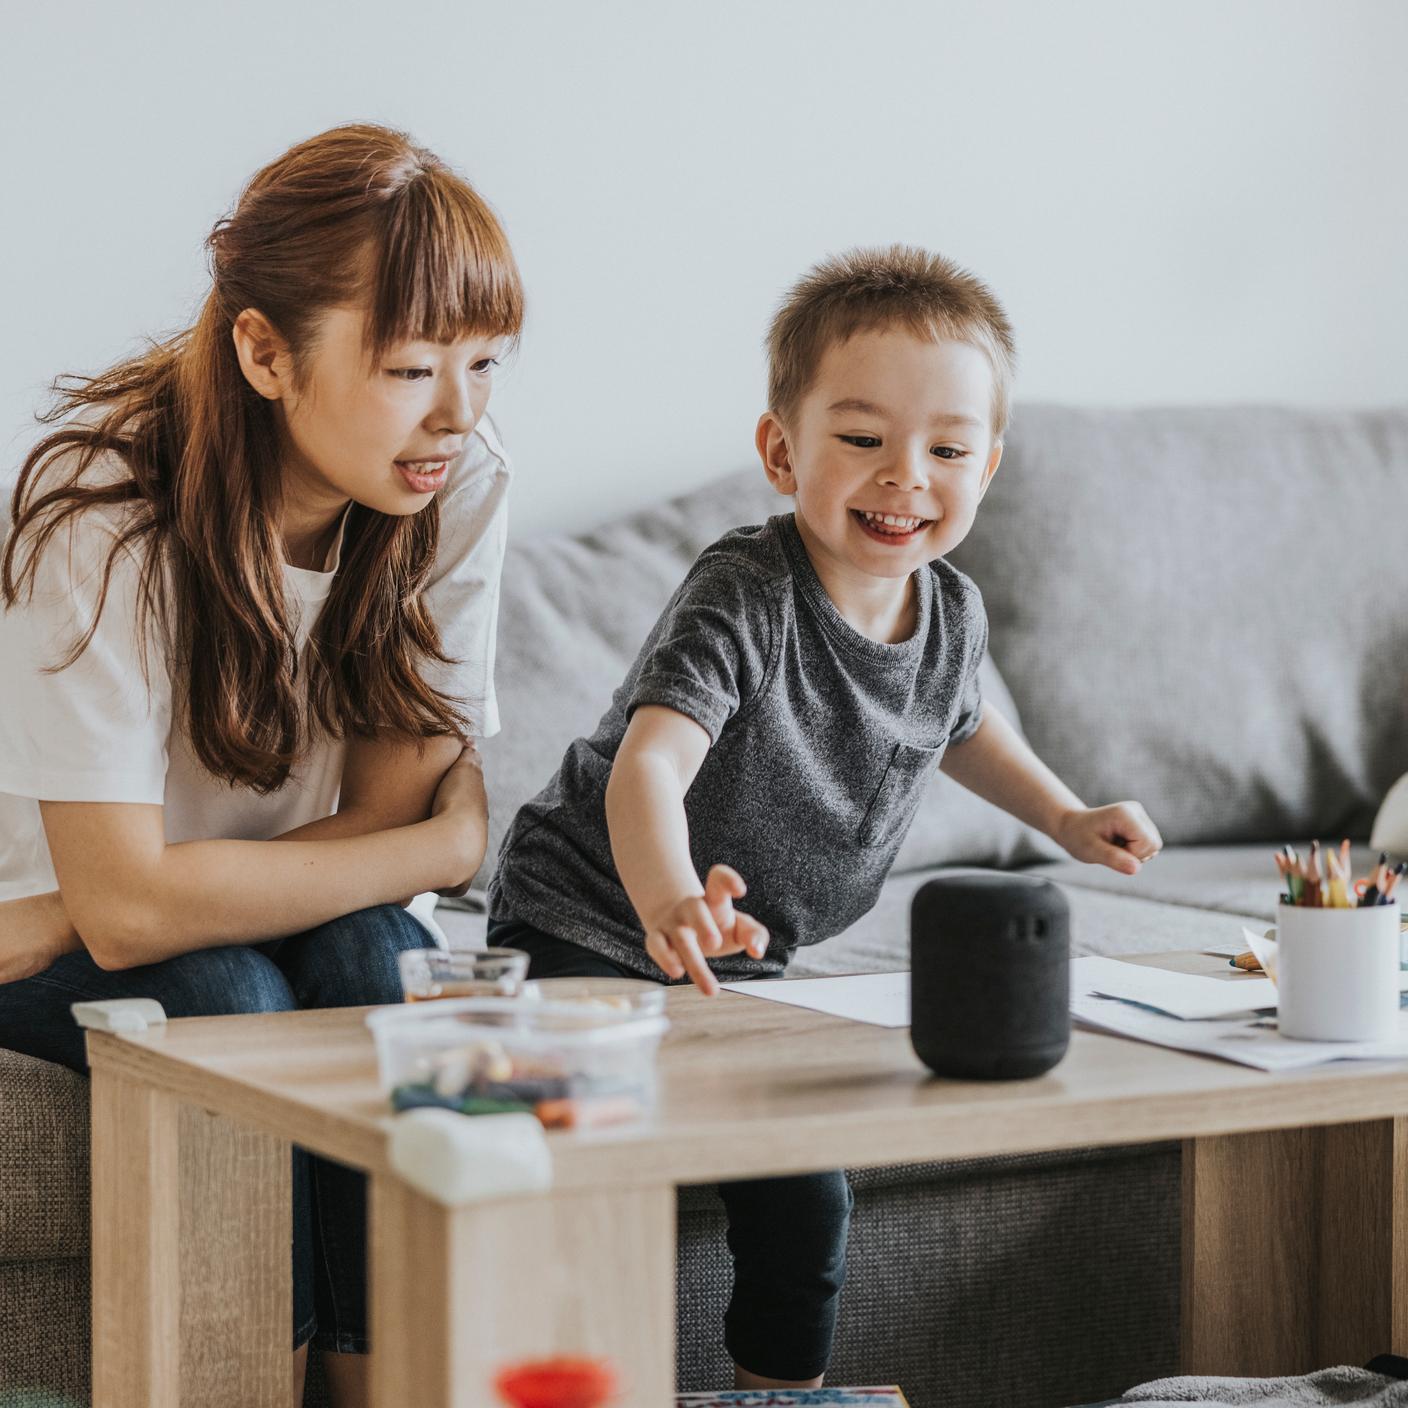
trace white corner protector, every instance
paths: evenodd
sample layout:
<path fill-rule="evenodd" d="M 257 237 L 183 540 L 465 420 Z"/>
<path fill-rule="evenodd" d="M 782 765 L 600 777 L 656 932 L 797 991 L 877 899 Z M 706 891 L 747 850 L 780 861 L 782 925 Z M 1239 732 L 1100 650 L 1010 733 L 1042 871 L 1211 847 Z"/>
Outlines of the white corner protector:
<path fill-rule="evenodd" d="M 394 1122 L 389 1147 L 391 1168 L 409 1185 L 439 1203 L 452 1207 L 509 1195 L 547 1191 L 552 1185 L 551 1157 L 542 1126 L 533 1115 L 521 1112 L 467 1117 L 447 1109 L 421 1108 L 402 1113 Z"/>
<path fill-rule="evenodd" d="M 129 998 L 71 1004 L 71 1012 L 81 1028 L 120 1033 L 135 1033 L 145 1031 L 150 1027 L 164 1025 L 167 1019 L 163 1008 L 157 1000 L 145 998 Z"/>

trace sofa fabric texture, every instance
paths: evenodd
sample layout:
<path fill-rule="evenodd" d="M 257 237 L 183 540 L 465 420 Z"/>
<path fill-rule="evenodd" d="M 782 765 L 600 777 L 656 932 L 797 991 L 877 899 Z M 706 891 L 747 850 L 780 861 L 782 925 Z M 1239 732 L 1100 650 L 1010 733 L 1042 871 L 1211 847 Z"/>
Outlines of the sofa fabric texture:
<path fill-rule="evenodd" d="M 1408 698 L 1399 664 L 1408 654 L 1408 623 L 1396 607 L 1408 597 L 1408 559 L 1392 530 L 1408 478 L 1408 409 L 1340 413 L 1269 408 L 1086 410 L 1034 406 L 1017 411 L 1004 460 L 967 539 L 952 557 L 983 591 L 991 625 L 991 649 L 1017 698 L 1029 737 L 1043 758 L 1085 798 L 1138 797 L 1174 844 L 1301 837 L 1311 831 L 1365 838 L 1386 790 L 1408 765 Z"/>
<path fill-rule="evenodd" d="M 940 866 L 1031 866 L 1067 889 L 1075 953 L 1121 954 L 1226 944 L 1274 917 L 1275 886 L 1269 851 L 1286 840 L 1365 838 L 1384 790 L 1408 768 L 1407 622 L 1393 608 L 1408 588 L 1408 555 L 1378 521 L 1400 504 L 1408 477 L 1408 411 L 1316 412 L 1255 408 L 1087 411 L 1025 405 L 1014 420 L 1005 461 L 956 561 L 983 589 L 992 633 L 981 686 L 1086 801 L 1141 800 L 1172 844 L 1134 880 L 1069 861 L 1048 841 L 937 776 L 875 909 L 841 936 L 799 953 L 792 975 L 891 970 L 908 966 L 908 909 L 914 893 Z M 1106 1397 L 1177 1369 L 1179 1150 L 1164 1145 L 852 1171 L 857 1197 L 833 1381 L 901 1383 L 913 1404 L 1045 1408 Z M 545 783 L 572 737 L 590 732 L 662 607 L 699 551 L 733 525 L 761 522 L 785 506 L 752 468 L 591 531 L 513 543 L 503 581 L 498 683 L 504 732 L 484 745 L 493 837 L 480 888 L 514 809 Z M 23 1384 L 82 1394 L 88 1375 L 86 1084 L 68 1071 L 0 1051 L 0 1395 Z M 681 1388 L 723 1386 L 719 1320 L 729 1281 L 718 1200 L 708 1188 L 681 1190 L 679 1272 Z M 315 1372 L 307 1402 L 324 1402 Z"/>

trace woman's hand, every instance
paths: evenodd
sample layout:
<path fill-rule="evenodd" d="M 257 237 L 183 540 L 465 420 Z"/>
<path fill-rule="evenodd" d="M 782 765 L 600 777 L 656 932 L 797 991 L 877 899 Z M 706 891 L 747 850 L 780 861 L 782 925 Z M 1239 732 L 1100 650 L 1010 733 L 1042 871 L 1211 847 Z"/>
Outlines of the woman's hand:
<path fill-rule="evenodd" d="M 1121 873 L 1133 875 L 1162 848 L 1162 838 L 1142 806 L 1135 801 L 1094 808 L 1074 809 L 1066 813 L 1054 834 L 1055 838 L 1075 859 L 1104 865 Z"/>
<path fill-rule="evenodd" d="M 432 801 L 431 814 L 433 818 L 443 817 L 453 828 L 458 840 L 454 845 L 454 878 L 436 893 L 446 897 L 456 897 L 466 893 L 481 861 L 487 826 L 487 806 L 482 769 L 482 759 L 472 739 L 466 744 L 441 779 Z"/>
<path fill-rule="evenodd" d="M 81 951 L 83 946 L 64 909 L 59 893 L 55 892 L 0 902 L 0 984 L 18 981 L 43 972 L 65 953 Z"/>

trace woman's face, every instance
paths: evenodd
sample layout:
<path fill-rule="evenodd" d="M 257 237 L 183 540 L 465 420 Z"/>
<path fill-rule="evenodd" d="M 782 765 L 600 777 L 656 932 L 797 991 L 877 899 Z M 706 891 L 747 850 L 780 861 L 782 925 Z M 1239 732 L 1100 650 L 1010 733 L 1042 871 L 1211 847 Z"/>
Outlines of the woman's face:
<path fill-rule="evenodd" d="M 390 347 L 373 366 L 367 359 L 362 309 L 339 307 L 324 312 L 303 354 L 301 375 L 295 378 L 287 351 L 271 359 L 265 370 L 278 381 L 276 401 L 284 443 L 285 492 L 312 504 L 354 501 L 385 514 L 406 515 L 423 509 L 443 484 L 488 403 L 494 368 L 508 341 L 503 336 L 470 336 L 451 343 L 408 342 Z M 255 378 L 241 346 L 241 360 L 255 389 L 270 395 Z"/>

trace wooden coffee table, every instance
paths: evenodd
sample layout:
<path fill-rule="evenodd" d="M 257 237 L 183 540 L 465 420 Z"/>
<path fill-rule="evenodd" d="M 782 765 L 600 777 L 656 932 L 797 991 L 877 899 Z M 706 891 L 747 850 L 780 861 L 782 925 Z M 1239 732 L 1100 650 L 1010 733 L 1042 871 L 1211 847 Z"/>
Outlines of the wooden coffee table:
<path fill-rule="evenodd" d="M 1408 1067 L 1351 1063 L 1279 1076 L 1080 1030 L 1064 1063 L 1036 1081 L 988 1084 L 932 1080 L 911 1053 L 907 1035 L 729 993 L 709 1001 L 684 988 L 668 993 L 673 1027 L 662 1049 L 659 1119 L 643 1129 L 548 1135 L 553 1180 L 548 1191 L 447 1208 L 397 1177 L 387 1157 L 392 1117 L 377 1087 L 373 1048 L 359 1009 L 185 1019 L 132 1036 L 92 1031 L 94 1401 L 98 1408 L 286 1408 L 290 1391 L 290 1141 L 369 1173 L 374 1402 L 387 1408 L 487 1408 L 493 1371 L 507 1361 L 562 1352 L 610 1356 L 624 1372 L 632 1408 L 664 1408 L 674 1400 L 675 1186 L 818 1169 L 1183 1139 L 1182 1357 L 1185 1371 L 1233 1374 L 1300 1372 L 1408 1347 Z M 1226 961 L 1184 954 L 1138 960 L 1226 975 Z"/>

